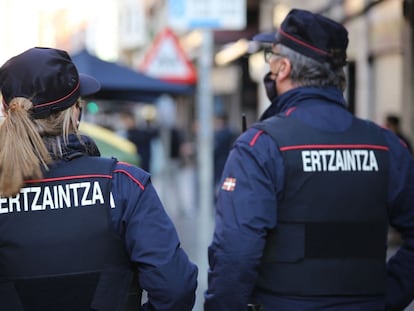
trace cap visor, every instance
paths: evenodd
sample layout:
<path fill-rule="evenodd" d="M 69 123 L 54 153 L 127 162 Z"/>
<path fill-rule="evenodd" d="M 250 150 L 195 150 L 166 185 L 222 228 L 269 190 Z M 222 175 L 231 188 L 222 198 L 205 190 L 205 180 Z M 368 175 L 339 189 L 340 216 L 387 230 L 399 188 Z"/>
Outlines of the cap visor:
<path fill-rule="evenodd" d="M 274 31 L 272 32 L 265 32 L 257 34 L 252 38 L 253 41 L 257 41 L 267 43 L 274 43 L 276 39 L 276 32 Z"/>
<path fill-rule="evenodd" d="M 91 95 L 99 91 L 101 87 L 100 83 L 94 78 L 88 75 L 79 73 L 80 85 L 80 96 L 86 96 Z"/>

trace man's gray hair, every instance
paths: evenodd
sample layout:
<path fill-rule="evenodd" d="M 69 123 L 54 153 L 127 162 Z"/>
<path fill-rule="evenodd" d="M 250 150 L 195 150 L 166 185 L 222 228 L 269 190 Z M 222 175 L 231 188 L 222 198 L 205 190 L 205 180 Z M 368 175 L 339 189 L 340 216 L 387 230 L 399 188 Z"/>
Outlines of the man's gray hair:
<path fill-rule="evenodd" d="M 282 55 L 290 60 L 291 64 L 291 69 L 290 78 L 295 85 L 300 86 L 310 86 L 321 87 L 334 86 L 344 91 L 346 87 L 346 79 L 343 67 L 335 69 L 331 67 L 329 63 L 321 63 L 309 57 L 303 55 L 281 44 L 277 44 L 278 50 Z"/>

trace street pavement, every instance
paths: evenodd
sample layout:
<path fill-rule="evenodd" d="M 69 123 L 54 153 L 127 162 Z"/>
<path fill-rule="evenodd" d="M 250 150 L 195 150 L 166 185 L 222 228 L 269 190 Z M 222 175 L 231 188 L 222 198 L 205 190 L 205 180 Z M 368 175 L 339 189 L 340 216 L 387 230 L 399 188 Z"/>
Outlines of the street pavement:
<path fill-rule="evenodd" d="M 213 223 L 213 208 L 209 211 L 200 211 L 197 206 L 196 191 L 195 186 L 197 182 L 194 168 L 190 166 L 179 168 L 175 175 L 176 180 L 171 180 L 171 173 L 157 175 L 152 177 L 152 181 L 158 192 L 167 212 L 171 218 L 175 225 L 183 248 L 189 256 L 190 260 L 198 266 L 198 286 L 196 296 L 196 302 L 193 311 L 203 311 L 204 292 L 207 287 L 207 271 L 208 267 L 207 254 L 207 249 L 212 237 Z"/>
<path fill-rule="evenodd" d="M 175 225 L 183 248 L 187 253 L 191 261 L 197 265 L 199 270 L 198 279 L 198 286 L 196 296 L 196 302 L 193 311 L 203 311 L 204 293 L 207 287 L 207 272 L 208 268 L 207 253 L 207 248 L 211 241 L 214 223 L 213 206 L 210 211 L 202 211 L 197 207 L 196 192 L 195 186 L 196 182 L 195 170 L 190 165 L 179 169 L 172 174 L 159 174 L 152 177 L 153 182 L 167 211 Z M 391 245 L 388 249 L 387 256 L 389 257 L 396 252 L 397 245 Z M 404 310 L 405 311 L 414 311 L 414 302 Z M 171 180 L 173 175 L 176 180 Z"/>

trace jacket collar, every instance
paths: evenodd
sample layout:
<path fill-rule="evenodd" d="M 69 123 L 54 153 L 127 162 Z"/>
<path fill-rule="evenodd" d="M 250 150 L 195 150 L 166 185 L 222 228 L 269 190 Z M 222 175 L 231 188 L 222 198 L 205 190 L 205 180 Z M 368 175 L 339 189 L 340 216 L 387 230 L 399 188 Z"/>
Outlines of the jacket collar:
<path fill-rule="evenodd" d="M 260 117 L 260 121 L 285 111 L 290 108 L 306 102 L 310 102 L 314 101 L 330 103 L 339 105 L 345 108 L 346 104 L 345 100 L 342 93 L 338 88 L 332 87 L 326 87 L 322 88 L 318 87 L 297 87 L 278 96 L 273 100 L 271 104 Z"/>

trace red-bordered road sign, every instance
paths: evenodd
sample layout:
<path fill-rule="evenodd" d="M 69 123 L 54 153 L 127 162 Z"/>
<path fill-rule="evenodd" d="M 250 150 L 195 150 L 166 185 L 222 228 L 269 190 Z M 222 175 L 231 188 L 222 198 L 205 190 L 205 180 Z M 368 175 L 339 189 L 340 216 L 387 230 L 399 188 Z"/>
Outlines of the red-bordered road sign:
<path fill-rule="evenodd" d="M 197 81 L 197 74 L 195 68 L 183 50 L 180 46 L 179 41 L 177 37 L 170 28 L 167 27 L 156 36 L 153 44 L 145 56 L 141 65 L 140 70 L 149 75 L 169 82 L 193 84 Z"/>

